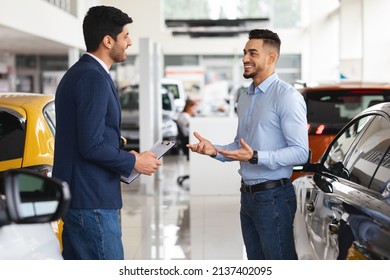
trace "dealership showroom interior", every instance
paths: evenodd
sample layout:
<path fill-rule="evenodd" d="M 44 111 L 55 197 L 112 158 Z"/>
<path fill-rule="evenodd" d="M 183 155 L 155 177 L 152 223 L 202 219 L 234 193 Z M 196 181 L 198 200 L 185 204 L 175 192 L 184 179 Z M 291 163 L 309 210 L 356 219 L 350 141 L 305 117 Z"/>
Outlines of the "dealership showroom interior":
<path fill-rule="evenodd" d="M 127 26 L 132 43 L 126 50 L 126 60 L 112 65 L 109 72 L 118 93 L 121 106 L 121 133 L 124 150 L 148 151 L 157 143 L 177 143 L 161 157 L 162 164 L 152 176 L 141 175 L 129 183 L 121 181 L 123 207 L 119 210 L 125 260 L 247 260 L 247 255 L 241 230 L 240 215 L 241 180 L 239 161 L 223 162 L 190 151 L 187 156 L 178 118 L 187 100 L 196 101 L 196 113 L 190 118 L 189 143 L 198 143 L 192 132 L 198 132 L 213 143 L 223 145 L 233 142 L 237 132 L 237 103 L 241 94 L 245 94 L 253 79 L 244 79 L 243 53 L 249 32 L 254 29 L 270 29 L 278 34 L 282 42 L 276 69 L 277 76 L 303 94 L 307 107 L 311 164 L 295 167 L 292 177 L 297 199 L 293 230 L 297 259 L 390 259 L 390 53 L 389 18 L 390 0 L 150 0 L 146 1 L 112 0 L 0 0 L 0 172 L 5 175 L 0 178 L 0 259 L 61 259 L 62 214 L 66 211 L 64 200 L 72 195 L 66 187 L 57 185 L 56 211 L 32 214 L 29 220 L 19 206 L 10 201 L 12 196 L 18 197 L 26 180 L 16 183 L 20 176 L 50 184 L 59 184 L 51 180 L 54 152 L 55 120 L 54 102 L 58 85 L 65 73 L 86 51 L 82 29 L 83 20 L 90 7 L 98 5 L 113 6 L 128 14 L 134 21 Z M 19 168 L 28 169 L 43 176 L 8 172 Z M 331 156 L 337 156 L 342 167 L 331 165 Z M 10 129 L 12 125 L 23 130 L 23 137 Z M 354 118 L 363 112 L 368 112 L 360 119 Z M 11 98 L 16 93 L 24 96 Z"/>

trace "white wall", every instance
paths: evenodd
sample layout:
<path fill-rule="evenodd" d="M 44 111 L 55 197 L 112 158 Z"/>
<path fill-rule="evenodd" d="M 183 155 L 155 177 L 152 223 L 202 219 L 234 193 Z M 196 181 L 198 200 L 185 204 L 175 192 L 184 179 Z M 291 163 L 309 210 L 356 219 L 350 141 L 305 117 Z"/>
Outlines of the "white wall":
<path fill-rule="evenodd" d="M 239 195 L 240 183 L 241 178 L 238 172 L 240 167 L 238 162 L 221 162 L 208 156 L 202 155 L 196 153 L 190 152 L 189 170 L 190 180 L 190 191 L 191 195 Z M 196 143 L 199 141 L 193 136 L 193 132 L 197 132 L 203 137 L 209 140 L 214 144 L 224 145 L 233 142 L 236 133 L 237 125 L 237 117 L 209 117 L 205 118 L 199 117 L 190 119 L 190 143 Z"/>
<path fill-rule="evenodd" d="M 362 79 L 368 81 L 383 81 L 390 82 L 390 38 L 389 34 L 390 20 L 390 1 L 386 0 L 363 0 L 363 58 L 362 69 L 363 75 Z"/>
<path fill-rule="evenodd" d="M 341 11 L 340 36 L 340 69 L 350 80 L 377 81 L 390 82 L 390 38 L 388 28 L 390 25 L 390 19 L 389 15 L 390 7 L 390 1 L 386 0 L 342 0 Z"/>

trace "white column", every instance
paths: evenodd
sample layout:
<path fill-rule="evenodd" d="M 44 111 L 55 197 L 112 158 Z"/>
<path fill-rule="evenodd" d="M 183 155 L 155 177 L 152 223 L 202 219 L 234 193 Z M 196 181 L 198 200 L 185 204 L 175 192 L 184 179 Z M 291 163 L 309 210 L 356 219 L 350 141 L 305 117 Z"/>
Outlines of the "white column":
<path fill-rule="evenodd" d="M 161 45 L 157 43 L 153 43 L 153 64 L 154 66 L 153 70 L 154 74 L 153 78 L 154 78 L 153 82 L 155 95 L 156 99 L 155 100 L 155 108 L 153 117 L 155 120 L 154 133 L 155 139 L 162 139 L 162 104 L 161 89 L 162 67 L 163 63 L 162 62 L 162 54 Z"/>
<path fill-rule="evenodd" d="M 153 69 L 154 55 L 153 42 L 148 38 L 141 38 L 139 42 L 140 47 L 139 60 L 139 71 L 140 75 L 139 92 L 139 124 L 140 146 L 140 152 L 142 152 L 150 149 L 155 141 L 154 128 L 156 124 L 156 117 L 155 113 L 156 109 L 156 96 L 154 82 L 154 77 L 155 73 Z M 154 176 L 147 176 L 141 175 L 141 184 L 146 188 L 146 193 L 150 195 L 154 194 Z"/>
<path fill-rule="evenodd" d="M 69 68 L 79 60 L 80 54 L 80 50 L 76 48 L 69 48 L 68 51 L 68 68 Z"/>
<path fill-rule="evenodd" d="M 340 7 L 340 73 L 344 75 L 349 80 L 354 80 L 358 81 L 363 79 L 363 75 L 363 4 L 362 0 L 342 0 Z"/>

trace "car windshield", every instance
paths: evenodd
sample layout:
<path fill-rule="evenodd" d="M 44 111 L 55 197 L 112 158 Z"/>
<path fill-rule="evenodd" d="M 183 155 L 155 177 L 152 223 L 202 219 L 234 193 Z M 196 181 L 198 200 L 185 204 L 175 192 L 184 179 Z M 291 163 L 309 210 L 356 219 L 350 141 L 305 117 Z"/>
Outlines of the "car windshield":
<path fill-rule="evenodd" d="M 138 110 L 139 106 L 139 104 L 138 91 L 134 90 L 129 90 L 131 91 L 124 91 L 124 92 L 120 94 L 120 100 L 121 106 L 123 110 L 130 110 L 128 111 L 134 110 Z"/>
<path fill-rule="evenodd" d="M 55 136 L 56 121 L 55 116 L 55 106 L 54 101 L 52 101 L 45 106 L 43 110 L 43 114 L 49 127 L 51 131 L 53 136 Z"/>
<path fill-rule="evenodd" d="M 180 98 L 180 95 L 178 86 L 174 84 L 163 84 L 162 86 L 168 91 L 172 93 L 173 97 L 176 99 Z"/>
<path fill-rule="evenodd" d="M 349 121 L 359 113 L 365 109 L 373 105 L 390 100 L 390 90 L 333 90 L 331 91 L 319 91 L 307 92 L 305 97 L 307 104 L 307 117 L 309 126 L 317 131 L 320 126 L 322 127 L 322 134 L 335 134 Z"/>
<path fill-rule="evenodd" d="M 128 91 L 123 91 L 120 95 L 120 101 L 122 110 L 131 111 L 140 109 L 139 108 L 139 95 L 138 90 L 126 90 Z M 167 91 L 163 90 L 162 91 L 162 106 L 163 110 L 169 111 L 173 111 L 172 105 L 172 101 Z"/>

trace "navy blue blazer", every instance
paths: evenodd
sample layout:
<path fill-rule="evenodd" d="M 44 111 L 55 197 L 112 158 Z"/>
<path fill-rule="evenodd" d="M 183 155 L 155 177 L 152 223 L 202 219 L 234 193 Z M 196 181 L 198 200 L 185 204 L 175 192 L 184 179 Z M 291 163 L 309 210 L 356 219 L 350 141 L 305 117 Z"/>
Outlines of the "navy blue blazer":
<path fill-rule="evenodd" d="M 99 209 L 120 209 L 122 205 L 120 182 L 120 175 L 129 176 L 135 164 L 135 156 L 120 149 L 120 135 L 121 109 L 115 86 L 110 76 L 97 60 L 85 53 L 66 73 L 58 86 L 55 99 L 56 121 L 56 127 L 53 176 L 66 181 L 70 186 L 72 198 L 70 208 Z"/>

